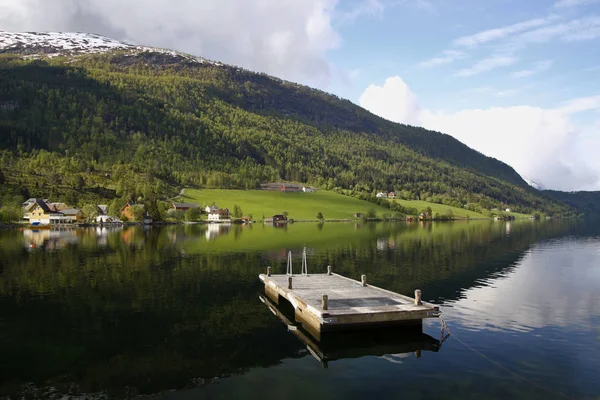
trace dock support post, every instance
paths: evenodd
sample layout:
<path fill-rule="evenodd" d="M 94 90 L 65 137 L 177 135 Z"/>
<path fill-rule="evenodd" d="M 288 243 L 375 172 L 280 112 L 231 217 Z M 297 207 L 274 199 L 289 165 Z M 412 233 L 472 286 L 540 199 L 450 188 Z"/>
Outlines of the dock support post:
<path fill-rule="evenodd" d="M 361 277 L 362 285 L 364 287 L 368 286 L 367 285 L 366 275 L 363 274 Z"/>
<path fill-rule="evenodd" d="M 270 277 L 271 275 L 271 267 L 269 267 L 271 266 L 267 267 L 267 276 Z"/>
<path fill-rule="evenodd" d="M 292 278 L 290 275 L 288 278 L 288 289 L 291 289 L 289 290 L 293 289 L 292 284 Z"/>
<path fill-rule="evenodd" d="M 327 275 L 332 275 L 332 269 L 331 265 L 328 265 L 327 270 Z"/>
<path fill-rule="evenodd" d="M 324 310 L 328 310 L 328 295 L 324 294 L 322 296 L 322 309 Z"/>
<path fill-rule="evenodd" d="M 416 290 L 415 291 L 415 305 L 422 305 L 421 296 L 421 291 L 422 290 L 418 289 Z"/>

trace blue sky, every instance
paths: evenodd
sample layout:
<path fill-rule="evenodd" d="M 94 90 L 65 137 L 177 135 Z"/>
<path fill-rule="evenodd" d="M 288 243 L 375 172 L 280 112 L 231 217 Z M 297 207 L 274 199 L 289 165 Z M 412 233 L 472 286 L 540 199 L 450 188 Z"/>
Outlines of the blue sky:
<path fill-rule="evenodd" d="M 334 14 L 333 25 L 340 34 L 340 45 L 326 55 L 333 66 L 343 66 L 343 79 L 333 79 L 329 86 L 332 92 L 354 101 L 375 113 L 396 121 L 418 125 L 449 133 L 478 150 L 507 162 L 525 177 L 539 181 L 546 186 L 566 190 L 600 190 L 598 178 L 600 167 L 594 151 L 600 147 L 598 132 L 600 117 L 600 0 L 522 1 L 511 0 L 465 1 L 432 0 L 412 1 L 369 1 L 343 1 Z M 410 113 L 393 111 L 410 102 L 417 104 L 409 107 L 422 117 L 416 117 Z M 379 91 L 364 102 L 361 97 L 370 85 Z M 397 77 L 405 86 L 385 85 L 386 79 Z M 394 91 L 408 91 L 409 95 L 393 95 Z"/>
<path fill-rule="evenodd" d="M 328 53 L 328 58 L 332 64 L 344 67 L 353 78 L 350 85 L 337 81 L 332 84 L 330 89 L 337 94 L 356 101 L 366 86 L 375 82 L 382 83 L 388 76 L 400 75 L 427 106 L 436 109 L 457 110 L 467 107 L 511 106 L 517 96 L 520 103 L 551 107 L 562 101 L 597 94 L 600 90 L 600 47 L 600 38 L 600 2 L 571 1 L 571 6 L 556 7 L 557 2 L 544 0 L 440 1 L 415 2 L 409 1 L 404 2 L 380 0 L 376 1 L 343 1 L 333 21 L 343 39 L 339 48 Z M 550 30 L 573 23 L 572 35 L 583 31 L 574 24 L 579 20 L 596 18 L 588 29 L 590 40 L 568 39 Z M 481 72 L 473 71 L 471 76 L 457 76 L 460 71 L 472 69 L 477 63 L 493 57 L 497 66 Z M 480 44 L 473 36 L 492 29 L 504 29 L 505 32 L 480 37 Z M 537 30 L 537 42 L 527 43 L 521 36 Z M 518 24 L 528 24 L 532 28 L 514 27 Z M 351 20 L 343 16 L 349 14 L 356 15 Z M 356 14 L 356 9 L 362 9 L 362 14 Z"/>
<path fill-rule="evenodd" d="M 546 187 L 564 190 L 600 190 L 600 136 L 600 0 L 204 0 L 200 1 L 178 0 L 0 0 L 0 31 L 78 31 L 102 34 L 123 41 L 178 50 L 314 86 L 346 98 L 387 119 L 447 133 L 480 152 L 508 163 L 524 177 L 540 182 Z"/>

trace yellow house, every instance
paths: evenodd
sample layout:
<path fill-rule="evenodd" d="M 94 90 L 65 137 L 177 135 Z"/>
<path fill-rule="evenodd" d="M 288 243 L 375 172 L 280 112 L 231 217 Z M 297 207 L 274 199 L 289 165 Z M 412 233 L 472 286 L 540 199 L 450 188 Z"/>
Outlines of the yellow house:
<path fill-rule="evenodd" d="M 35 199 L 35 201 L 31 203 L 25 209 L 25 219 L 28 219 L 30 224 L 34 226 L 47 225 L 66 223 L 64 216 L 62 213 L 51 210 L 45 202 L 41 199 Z"/>

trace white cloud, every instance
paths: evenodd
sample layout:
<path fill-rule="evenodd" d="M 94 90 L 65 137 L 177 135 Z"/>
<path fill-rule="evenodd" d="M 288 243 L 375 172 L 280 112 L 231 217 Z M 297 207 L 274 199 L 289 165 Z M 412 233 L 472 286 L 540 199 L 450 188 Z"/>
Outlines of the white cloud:
<path fill-rule="evenodd" d="M 381 16 L 386 8 L 386 4 L 381 0 L 363 0 L 351 9 L 337 13 L 336 18 L 338 22 L 343 23 L 352 23 L 357 19 L 365 15 L 370 16 Z"/>
<path fill-rule="evenodd" d="M 361 106 L 374 113 L 382 117 L 392 121 L 416 125 L 419 121 L 420 108 L 418 104 L 416 96 L 412 93 L 404 81 L 400 77 L 396 76 L 387 79 L 382 87 L 372 84 L 366 88 L 360 97 L 359 102 Z"/>
<path fill-rule="evenodd" d="M 534 63 L 530 69 L 522 70 L 514 72 L 511 76 L 518 78 L 523 78 L 528 77 L 533 75 L 550 69 L 553 64 L 552 60 L 545 60 Z"/>
<path fill-rule="evenodd" d="M 20 31 L 90 31 L 120 39 L 153 46 L 171 48 L 290 79 L 321 85 L 330 78 L 330 68 L 325 57 L 326 52 L 338 46 L 341 38 L 332 26 L 331 18 L 338 0 L 272 0 L 250 1 L 228 0 L 173 0 L 168 2 L 159 0 L 0 0 L 0 27 L 5 30 Z"/>
<path fill-rule="evenodd" d="M 600 0 L 559 0 L 554 3 L 554 7 L 557 8 L 567 8 L 581 6 L 597 3 L 600 3 Z"/>
<path fill-rule="evenodd" d="M 453 50 L 445 50 L 442 56 L 434 58 L 424 61 L 419 64 L 422 67 L 429 68 L 452 63 L 457 60 L 465 58 L 467 56 L 464 52 Z"/>
<path fill-rule="evenodd" d="M 508 55 L 494 55 L 488 58 L 480 60 L 471 67 L 470 68 L 462 69 L 455 73 L 456 76 L 465 77 L 469 77 L 498 68 L 512 65 L 518 60 L 516 57 Z"/>
<path fill-rule="evenodd" d="M 563 190 L 600 190 L 600 165 L 591 171 L 588 161 L 596 157 L 594 147 L 588 148 L 586 153 L 581 154 L 581 144 L 585 139 L 579 129 L 572 123 L 571 116 L 575 113 L 600 108 L 600 96 L 577 99 L 567 102 L 554 109 L 546 109 L 531 106 L 495 107 L 484 109 L 467 109 L 454 112 L 441 112 L 427 109 L 420 106 L 415 95 L 401 78 L 396 76 L 387 79 L 383 86 L 370 85 L 359 99 L 361 106 L 374 113 L 395 122 L 421 126 L 433 130 L 449 134 L 478 151 L 506 162 L 513 167 L 522 175 L 542 182 L 546 187 Z"/>
<path fill-rule="evenodd" d="M 539 43 L 546 42 L 558 38 L 564 41 L 574 41 L 591 40 L 600 36 L 600 16 L 592 16 L 578 19 L 567 22 L 544 27 L 525 32 L 513 39 L 522 45 L 529 43 Z"/>
<path fill-rule="evenodd" d="M 454 45 L 471 47 L 490 42 L 503 39 L 518 33 L 549 24 L 558 18 L 555 16 L 550 16 L 546 18 L 538 18 L 498 28 L 488 30 L 477 33 L 476 34 L 459 38 L 454 41 Z"/>

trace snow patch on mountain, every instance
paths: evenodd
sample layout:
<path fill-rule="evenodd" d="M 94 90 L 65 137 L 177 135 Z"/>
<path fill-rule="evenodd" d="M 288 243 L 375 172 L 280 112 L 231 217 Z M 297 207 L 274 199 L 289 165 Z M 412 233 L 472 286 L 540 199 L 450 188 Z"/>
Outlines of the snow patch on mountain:
<path fill-rule="evenodd" d="M 529 185 L 538 190 L 545 190 L 545 187 L 540 183 L 528 178 L 524 178 L 525 182 Z"/>
<path fill-rule="evenodd" d="M 125 51 L 129 54 L 133 55 L 145 52 L 155 52 L 183 58 L 189 61 L 201 63 L 209 63 L 215 65 L 221 65 L 220 63 L 207 60 L 202 58 L 170 50 L 129 44 L 96 34 L 65 32 L 6 32 L 0 30 L 0 53 L 21 53 L 29 58 L 42 56 L 47 57 L 54 57 L 64 55 L 70 55 L 100 53 L 118 50 Z"/>
<path fill-rule="evenodd" d="M 81 33 L 38 32 L 40 33 L 28 32 L 8 32 L 0 31 L 0 48 L 5 50 L 23 48 L 49 48 L 55 50 L 68 50 L 84 52 L 97 52 L 105 50 L 123 49 L 135 47 L 100 35 Z"/>

